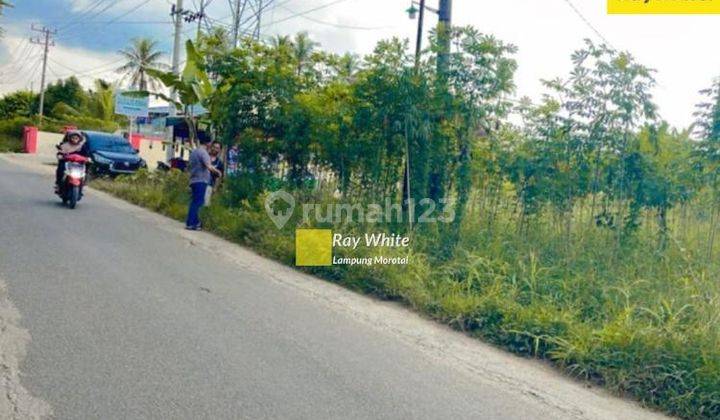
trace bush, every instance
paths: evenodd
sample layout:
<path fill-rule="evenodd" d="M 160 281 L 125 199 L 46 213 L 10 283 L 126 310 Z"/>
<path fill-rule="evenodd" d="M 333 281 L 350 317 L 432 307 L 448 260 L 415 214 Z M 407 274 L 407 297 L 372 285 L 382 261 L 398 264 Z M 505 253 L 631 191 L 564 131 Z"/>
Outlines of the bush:
<path fill-rule="evenodd" d="M 61 133 L 66 126 L 74 126 L 82 130 L 107 132 L 112 133 L 116 132 L 119 128 L 118 124 L 112 121 L 107 121 L 85 116 L 64 116 L 60 118 L 44 118 L 41 127 L 42 130 L 59 133 Z"/>
<path fill-rule="evenodd" d="M 23 127 L 33 125 L 33 121 L 29 118 L 23 117 L 16 117 L 11 119 L 0 121 L 0 152 L 18 152 L 22 151 L 22 145 Z"/>

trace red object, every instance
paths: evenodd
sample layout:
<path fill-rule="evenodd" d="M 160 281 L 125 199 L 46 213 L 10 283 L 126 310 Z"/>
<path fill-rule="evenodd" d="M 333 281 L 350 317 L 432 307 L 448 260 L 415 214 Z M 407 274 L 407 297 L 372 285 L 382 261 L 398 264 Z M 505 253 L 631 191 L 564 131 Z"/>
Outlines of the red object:
<path fill-rule="evenodd" d="M 86 163 L 89 159 L 81 155 L 77 154 L 69 154 L 64 157 L 65 161 L 77 163 Z"/>
<path fill-rule="evenodd" d="M 37 148 L 38 128 L 33 126 L 24 126 L 23 129 L 23 150 L 25 153 L 29 153 L 33 154 L 37 153 Z"/>
<path fill-rule="evenodd" d="M 82 180 L 83 179 L 79 178 L 68 177 L 68 183 L 71 185 L 75 186 L 79 186 L 82 184 Z"/>
<path fill-rule="evenodd" d="M 140 148 L 141 142 L 143 138 L 142 135 L 133 133 L 135 134 L 130 134 L 130 141 L 131 145 L 134 149 L 139 150 Z"/>

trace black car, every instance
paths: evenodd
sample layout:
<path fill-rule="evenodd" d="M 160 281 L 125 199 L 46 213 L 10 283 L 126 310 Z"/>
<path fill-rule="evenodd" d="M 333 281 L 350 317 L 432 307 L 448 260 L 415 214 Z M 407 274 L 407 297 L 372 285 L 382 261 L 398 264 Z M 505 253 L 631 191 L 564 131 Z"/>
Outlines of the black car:
<path fill-rule="evenodd" d="M 83 133 L 86 137 L 93 162 L 92 167 L 93 173 L 100 175 L 105 174 L 109 175 L 124 174 L 131 174 L 142 168 L 146 168 L 146 162 L 138 156 L 138 151 L 133 148 L 127 139 L 120 136 L 104 133 L 87 131 Z"/>

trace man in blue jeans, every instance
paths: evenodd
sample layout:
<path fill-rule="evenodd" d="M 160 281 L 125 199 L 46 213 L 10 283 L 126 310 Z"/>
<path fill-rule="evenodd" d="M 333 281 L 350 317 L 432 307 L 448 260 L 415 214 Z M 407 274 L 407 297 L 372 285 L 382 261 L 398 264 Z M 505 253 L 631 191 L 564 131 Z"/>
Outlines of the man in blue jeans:
<path fill-rule="evenodd" d="M 210 156 L 207 150 L 209 139 L 201 139 L 199 147 L 192 151 L 189 158 L 189 162 L 191 197 L 186 225 L 186 229 L 191 230 L 201 230 L 201 224 L 199 218 L 199 212 L 205 201 L 205 196 L 206 190 L 211 181 L 211 173 L 221 177 L 221 174 L 212 164 Z"/>

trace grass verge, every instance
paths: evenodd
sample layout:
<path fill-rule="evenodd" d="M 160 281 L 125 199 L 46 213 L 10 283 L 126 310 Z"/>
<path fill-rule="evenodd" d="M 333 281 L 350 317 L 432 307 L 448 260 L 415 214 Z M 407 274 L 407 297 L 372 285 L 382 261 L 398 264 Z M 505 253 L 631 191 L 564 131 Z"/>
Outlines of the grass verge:
<path fill-rule="evenodd" d="M 630 395 L 647 405 L 684 418 L 720 419 L 720 286 L 717 281 L 717 267 L 696 256 L 700 251 L 675 243 L 660 253 L 648 244 L 654 241 L 650 232 L 642 232 L 619 253 L 615 252 L 615 236 L 592 227 L 575 227 L 570 237 L 566 231 L 558 232 L 549 224 L 538 223 L 536 228 L 522 234 L 506 226 L 499 217 L 492 225 L 472 216 L 463 227 L 461 245 L 449 260 L 436 260 L 428 250 L 433 244 L 433 231 L 415 237 L 410 266 L 340 266 L 316 268 L 306 271 L 352 289 L 388 299 L 400 300 L 432 318 L 517 353 L 547 359 L 572 376 L 601 384 L 620 395 Z M 294 225 L 278 231 L 267 216 L 261 202 L 229 206 L 221 195 L 202 215 L 204 226 L 213 233 L 253 249 L 263 255 L 290 265 L 294 264 Z M 113 180 L 94 180 L 93 186 L 118 197 L 181 221 L 185 219 L 188 194 L 186 175 L 174 171 L 167 174 L 142 173 Z M 346 226 L 346 231 L 362 232 L 362 227 Z"/>

